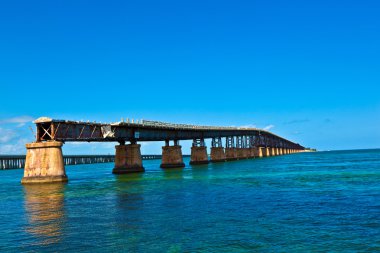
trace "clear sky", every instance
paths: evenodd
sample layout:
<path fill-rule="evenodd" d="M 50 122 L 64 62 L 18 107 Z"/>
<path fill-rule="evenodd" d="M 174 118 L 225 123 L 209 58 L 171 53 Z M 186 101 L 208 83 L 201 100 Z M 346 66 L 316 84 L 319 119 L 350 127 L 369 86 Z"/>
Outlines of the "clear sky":
<path fill-rule="evenodd" d="M 78 1 L 21 1 L 13 0 L 0 2 L 0 153 L 25 153 L 24 143 L 33 140 L 30 121 L 41 116 L 66 119 L 115 122 L 122 118 L 147 119 L 181 123 L 233 126 L 253 126 L 264 128 L 303 145 L 323 150 L 366 148 L 380 148 L 380 1 L 323 0 L 207 1 Z M 65 145 L 65 153 L 114 153 L 113 144 Z M 143 145 L 142 153 L 160 153 L 161 143 Z"/>

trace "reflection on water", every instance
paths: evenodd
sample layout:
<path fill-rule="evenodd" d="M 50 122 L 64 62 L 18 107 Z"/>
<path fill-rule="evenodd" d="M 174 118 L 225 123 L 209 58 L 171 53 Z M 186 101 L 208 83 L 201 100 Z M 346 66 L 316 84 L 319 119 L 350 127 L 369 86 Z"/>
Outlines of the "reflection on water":
<path fill-rule="evenodd" d="M 161 170 L 159 161 L 147 161 L 147 172 L 138 174 L 116 175 L 111 174 L 114 164 L 98 164 L 71 166 L 67 168 L 70 179 L 68 184 L 20 186 L 18 179 L 23 176 L 20 170 L 1 171 L 3 177 L 0 193 L 0 221 L 0 252 L 150 252 L 348 252 L 378 252 L 380 245 L 380 150 L 366 151 L 317 152 L 276 157 L 272 159 L 256 159 Z"/>
<path fill-rule="evenodd" d="M 62 227 L 65 218 L 64 207 L 64 195 L 63 193 L 65 185 L 61 184 L 43 184 L 39 185 L 24 185 L 24 206 L 28 223 L 24 229 L 28 233 L 29 233 L 37 238 L 36 244 L 47 245 L 59 242 L 61 240 L 62 232 Z"/>
<path fill-rule="evenodd" d="M 172 180 L 183 179 L 184 177 L 184 169 L 182 168 L 169 168 L 171 169 L 166 169 L 162 170 L 163 176 L 165 179 Z"/>

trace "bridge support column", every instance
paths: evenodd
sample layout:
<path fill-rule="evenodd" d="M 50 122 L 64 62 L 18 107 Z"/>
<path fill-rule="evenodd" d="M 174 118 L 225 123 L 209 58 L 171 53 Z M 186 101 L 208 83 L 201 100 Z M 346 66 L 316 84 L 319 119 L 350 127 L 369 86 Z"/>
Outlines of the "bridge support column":
<path fill-rule="evenodd" d="M 266 147 L 262 148 L 263 153 L 262 151 L 263 157 L 269 157 L 270 155 L 270 148 Z"/>
<path fill-rule="evenodd" d="M 229 161 L 237 160 L 238 159 L 237 154 L 237 149 L 235 148 L 225 148 L 225 150 L 226 160 Z"/>
<path fill-rule="evenodd" d="M 24 176 L 21 181 L 22 184 L 44 183 L 63 182 L 67 182 L 68 180 L 65 171 L 62 152 L 61 148 L 63 144 L 62 142 L 51 141 L 45 142 L 30 143 L 26 144 L 27 151 L 24 172 Z"/>
<path fill-rule="evenodd" d="M 140 149 L 141 145 L 137 144 L 130 144 L 128 145 L 119 145 L 115 146 L 116 151 L 115 156 L 115 166 L 112 172 L 115 174 L 123 174 L 139 172 L 144 172 L 145 170 L 142 164 L 142 159 Z"/>
<path fill-rule="evenodd" d="M 274 148 L 270 148 L 270 155 L 272 156 L 276 156 L 276 149 Z"/>
<path fill-rule="evenodd" d="M 251 157 L 251 149 L 249 148 L 245 148 L 244 150 L 245 158 L 248 159 Z"/>
<path fill-rule="evenodd" d="M 255 147 L 254 149 L 253 147 L 255 157 L 257 157 L 262 158 L 263 156 L 263 148 L 261 147 Z"/>
<path fill-rule="evenodd" d="M 279 155 L 283 155 L 283 148 L 279 148 Z"/>
<path fill-rule="evenodd" d="M 208 164 L 209 162 L 207 154 L 207 150 L 206 146 L 196 147 L 197 146 L 192 146 L 191 149 L 191 156 L 190 165 L 204 164 Z"/>
<path fill-rule="evenodd" d="M 248 152 L 249 158 L 255 158 L 256 157 L 256 153 L 255 148 L 249 148 Z"/>
<path fill-rule="evenodd" d="M 169 146 L 169 142 L 167 140 L 166 142 L 166 146 L 162 146 L 162 159 L 160 167 L 163 168 L 180 168 L 185 167 L 185 165 L 183 161 L 181 146 L 175 141 L 175 145 L 173 146 Z"/>
<path fill-rule="evenodd" d="M 223 147 L 212 147 L 211 150 L 211 158 L 210 162 L 222 162 L 226 161 L 226 156 Z"/>
<path fill-rule="evenodd" d="M 246 157 L 246 152 L 245 148 L 236 148 L 237 154 L 237 158 L 240 159 L 245 159 Z"/>
<path fill-rule="evenodd" d="M 249 156 L 249 149 L 247 148 L 236 148 L 237 158 L 240 159 L 247 159 Z"/>
<path fill-rule="evenodd" d="M 199 139 L 194 139 L 193 142 L 191 149 L 191 156 L 190 165 L 204 164 L 208 164 L 209 163 L 207 153 L 207 149 L 203 138 Z"/>

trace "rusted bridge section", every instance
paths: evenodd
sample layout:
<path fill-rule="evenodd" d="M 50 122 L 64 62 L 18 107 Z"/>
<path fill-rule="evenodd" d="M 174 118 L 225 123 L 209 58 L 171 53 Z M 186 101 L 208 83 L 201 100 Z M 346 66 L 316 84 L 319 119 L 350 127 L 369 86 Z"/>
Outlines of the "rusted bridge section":
<path fill-rule="evenodd" d="M 115 165 L 113 173 L 118 174 L 144 171 L 139 142 L 154 141 L 164 141 L 165 145 L 162 148 L 162 157 L 161 168 L 167 168 L 184 167 L 181 147 L 178 142 L 182 140 L 193 140 L 190 165 L 203 164 L 210 162 L 220 162 L 233 160 L 281 155 L 303 151 L 305 147 L 262 129 L 252 128 L 201 126 L 182 124 L 173 124 L 155 121 L 140 120 L 135 122 L 123 121 L 109 124 L 103 123 L 60 120 L 55 120 L 43 117 L 36 120 L 36 142 L 27 144 L 27 152 L 23 183 L 33 183 L 63 181 L 67 181 L 61 147 L 66 142 L 117 142 L 115 156 Z M 209 160 L 205 143 L 205 139 L 211 139 L 211 159 Z"/>

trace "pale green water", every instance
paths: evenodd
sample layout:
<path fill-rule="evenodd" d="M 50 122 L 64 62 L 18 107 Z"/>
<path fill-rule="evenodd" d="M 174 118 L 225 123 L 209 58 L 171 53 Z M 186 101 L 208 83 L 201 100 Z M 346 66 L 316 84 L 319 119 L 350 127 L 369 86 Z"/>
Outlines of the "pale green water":
<path fill-rule="evenodd" d="M 116 176 L 111 173 L 113 164 L 66 166 L 70 182 L 64 185 L 21 186 L 22 170 L 0 171 L 1 184 L 0 193 L 0 252 L 7 252 L 71 252 L 87 251 L 99 252 L 251 252 L 380 252 L 380 150 L 350 151 L 309 153 L 215 164 L 164 171 L 159 168 L 160 161 L 143 161 L 147 171 L 143 174 Z"/>

